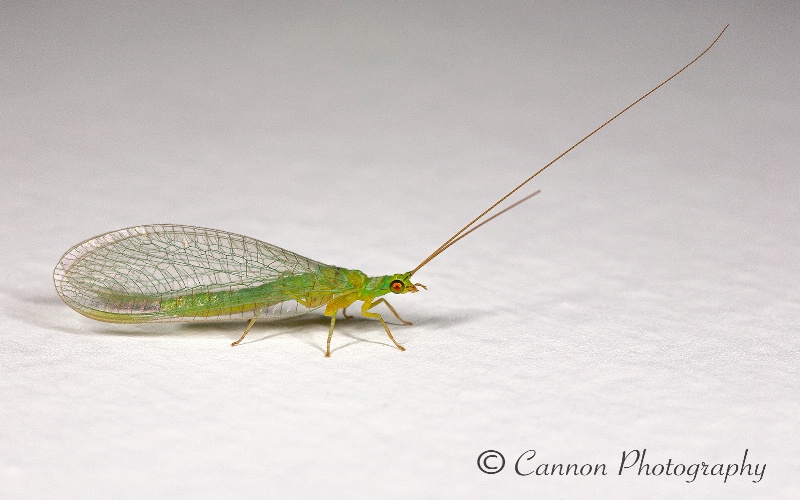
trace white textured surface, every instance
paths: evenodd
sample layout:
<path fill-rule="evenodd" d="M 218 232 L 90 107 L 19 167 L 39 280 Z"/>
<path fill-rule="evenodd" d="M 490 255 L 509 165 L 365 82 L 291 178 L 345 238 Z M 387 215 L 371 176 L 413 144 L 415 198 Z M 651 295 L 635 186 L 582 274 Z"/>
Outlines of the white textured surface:
<path fill-rule="evenodd" d="M 604 8 L 520 3 L 334 7 L 205 5 L 161 7 L 126 3 L 57 8 L 5 2 L 0 7 L 0 218 L 0 497 L 422 497 L 797 498 L 800 494 L 798 339 L 800 318 L 799 11 L 793 2 L 759 8 L 742 2 L 712 8 L 618 5 Z M 214 227 L 250 235 L 327 263 L 383 274 L 407 270 L 494 199 L 700 51 L 730 21 L 731 29 L 702 61 L 537 179 L 543 194 L 467 238 L 416 275 L 430 290 L 392 300 L 413 326 L 392 328 L 407 352 L 395 351 L 377 323 L 361 319 L 337 322 L 332 359 L 322 358 L 328 322 L 318 315 L 256 327 L 242 347 L 229 348 L 243 324 L 120 326 L 89 321 L 60 302 L 49 277 L 57 260 L 71 245 L 102 232 L 141 223 L 173 222 Z M 750 463 L 768 464 L 763 480 L 660 477 L 615 474 L 622 451 L 645 448 L 652 463 L 738 463 L 747 448 Z M 607 477 L 518 477 L 511 464 L 494 476 L 479 472 L 476 459 L 486 448 L 503 451 L 510 463 L 526 449 L 537 449 L 537 462 L 607 463 Z"/>

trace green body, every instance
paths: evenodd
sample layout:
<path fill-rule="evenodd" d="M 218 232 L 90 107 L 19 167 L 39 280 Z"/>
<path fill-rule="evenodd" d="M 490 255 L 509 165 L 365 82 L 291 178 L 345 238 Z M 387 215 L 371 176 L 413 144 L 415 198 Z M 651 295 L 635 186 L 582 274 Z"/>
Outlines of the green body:
<path fill-rule="evenodd" d="M 409 273 L 368 278 L 363 272 L 324 264 L 249 237 L 211 229 L 188 226 L 154 225 L 128 228 L 98 236 L 75 246 L 64 255 L 54 271 L 56 288 L 67 304 L 86 316 L 102 321 L 120 323 L 137 323 L 266 317 L 287 317 L 325 306 L 327 316 L 360 300 L 367 304 L 390 292 L 401 293 L 417 290 L 409 281 Z M 402 286 L 390 287 L 396 281 L 402 282 Z"/>
<path fill-rule="evenodd" d="M 399 320 L 396 312 L 381 296 L 391 293 L 417 292 L 416 286 L 409 281 L 411 273 L 369 277 L 362 272 L 324 264 L 249 237 L 212 229 L 177 225 L 150 225 L 132 227 L 104 234 L 78 244 L 66 252 L 54 270 L 54 285 L 64 301 L 81 314 L 97 320 L 116 323 L 139 323 L 181 321 L 202 321 L 218 319 L 249 319 L 250 323 L 242 339 L 257 318 L 278 318 L 296 315 L 325 306 L 324 314 L 331 317 L 327 355 L 337 311 L 362 300 L 362 315 L 380 320 L 390 338 L 400 348 L 380 315 L 368 310 L 383 302 Z"/>
<path fill-rule="evenodd" d="M 289 301 L 295 301 L 310 310 L 326 306 L 326 314 L 331 308 L 342 309 L 357 301 L 369 302 L 390 292 L 389 285 L 394 280 L 409 280 L 402 274 L 369 277 L 361 271 L 329 266 L 325 266 L 317 272 L 286 276 L 257 286 L 223 291 L 202 291 L 197 293 L 135 294 L 99 290 L 98 294 L 112 311 L 94 309 L 81 312 L 87 316 L 101 321 L 120 323 L 140 323 L 162 321 L 216 319 L 222 319 L 262 309 Z"/>

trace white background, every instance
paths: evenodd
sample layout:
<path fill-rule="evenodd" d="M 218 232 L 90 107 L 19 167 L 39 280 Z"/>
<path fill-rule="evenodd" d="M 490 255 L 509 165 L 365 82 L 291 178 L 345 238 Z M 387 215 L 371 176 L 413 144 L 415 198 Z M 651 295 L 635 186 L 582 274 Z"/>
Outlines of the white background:
<path fill-rule="evenodd" d="M 798 2 L 661 3 L 470 3 L 173 3 L 0 4 L 0 232 L 0 497 L 452 497 L 544 497 L 797 498 L 800 473 L 798 338 L 800 331 L 800 128 Z M 258 323 L 241 347 L 230 348 L 244 324 L 111 325 L 86 319 L 62 304 L 52 285 L 51 270 L 67 248 L 99 233 L 137 224 L 167 222 L 214 227 L 255 237 L 324 262 L 379 275 L 409 270 L 476 214 L 568 146 L 698 54 L 728 22 L 730 29 L 699 63 L 537 178 L 526 193 L 541 187 L 542 194 L 468 237 L 415 275 L 430 290 L 391 299 L 413 326 L 391 326 L 407 352 L 395 350 L 377 322 L 360 318 L 337 322 L 332 359 L 323 358 L 328 321 L 319 312 L 284 323 Z M 746 448 L 750 464 L 768 464 L 760 484 L 749 478 L 638 476 L 635 469 L 616 475 L 622 451 L 646 449 L 649 463 L 740 463 Z M 533 463 L 606 463 L 605 477 L 519 477 L 512 464 L 528 448 L 538 451 Z M 502 451 L 509 464 L 495 476 L 478 471 L 477 456 L 487 448 Z"/>

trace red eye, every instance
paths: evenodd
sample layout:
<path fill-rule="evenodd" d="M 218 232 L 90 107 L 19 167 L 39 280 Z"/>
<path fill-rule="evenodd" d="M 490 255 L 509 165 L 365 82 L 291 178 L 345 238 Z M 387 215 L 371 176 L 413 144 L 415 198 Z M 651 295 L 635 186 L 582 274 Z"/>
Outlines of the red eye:
<path fill-rule="evenodd" d="M 405 286 L 402 280 L 395 280 L 391 282 L 390 286 L 390 290 L 394 293 L 400 293 L 404 290 Z"/>

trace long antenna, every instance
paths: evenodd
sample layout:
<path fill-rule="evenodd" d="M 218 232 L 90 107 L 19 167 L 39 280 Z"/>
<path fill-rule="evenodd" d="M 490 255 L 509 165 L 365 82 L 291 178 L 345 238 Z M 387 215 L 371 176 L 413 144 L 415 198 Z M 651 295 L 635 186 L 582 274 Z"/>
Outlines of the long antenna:
<path fill-rule="evenodd" d="M 482 221 L 461 234 L 456 238 L 451 241 L 438 252 L 441 253 L 448 248 L 471 233 L 494 219 L 516 207 L 524 202 L 541 193 L 541 190 L 537 190 L 506 207 L 502 210 L 494 214 L 490 217 Z"/>
<path fill-rule="evenodd" d="M 712 43 L 696 57 L 668 78 L 634 101 L 567 149 L 537 171 L 501 198 L 469 223 L 463 227 L 425 259 L 409 273 L 409 277 L 445 250 L 463 236 L 467 230 L 505 200 L 546 169 L 624 113 L 673 79 L 702 57 L 707 52 L 711 49 L 730 25 L 726 25 Z"/>

